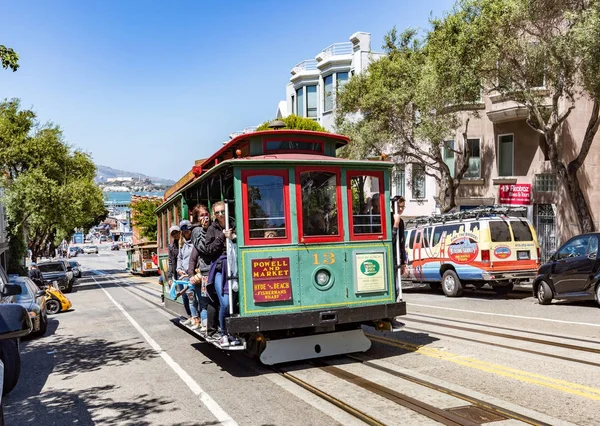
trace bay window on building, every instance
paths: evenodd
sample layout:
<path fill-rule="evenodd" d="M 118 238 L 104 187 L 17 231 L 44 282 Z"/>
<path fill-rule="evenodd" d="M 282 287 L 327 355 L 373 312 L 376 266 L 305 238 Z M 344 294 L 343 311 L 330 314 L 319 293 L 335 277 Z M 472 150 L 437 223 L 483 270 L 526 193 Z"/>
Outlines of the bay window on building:
<path fill-rule="evenodd" d="M 323 112 L 328 112 L 333 110 L 334 106 L 334 96 L 338 91 L 342 89 L 344 85 L 348 83 L 349 76 L 348 72 L 336 72 L 323 77 L 323 84 L 324 88 L 323 95 Z"/>
<path fill-rule="evenodd" d="M 317 118 L 318 97 L 317 92 L 317 85 L 307 85 L 301 87 L 296 90 L 296 100 L 294 113 L 299 116 L 304 117 L 313 118 Z"/>
<path fill-rule="evenodd" d="M 300 87 L 300 88 L 296 90 L 296 114 L 303 117 L 305 116 L 304 111 L 304 87 Z"/>

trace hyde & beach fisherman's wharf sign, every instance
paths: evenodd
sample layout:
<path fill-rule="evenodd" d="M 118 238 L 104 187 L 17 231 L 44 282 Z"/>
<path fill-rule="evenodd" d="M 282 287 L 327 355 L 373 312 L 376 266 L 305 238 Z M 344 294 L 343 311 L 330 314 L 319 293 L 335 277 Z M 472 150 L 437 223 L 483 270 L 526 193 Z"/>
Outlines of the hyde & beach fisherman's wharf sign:
<path fill-rule="evenodd" d="M 283 301 L 291 300 L 292 296 L 290 273 L 290 264 L 289 257 L 284 257 L 280 258 L 252 259 L 252 274 L 253 296 L 255 303 L 259 303 Z"/>

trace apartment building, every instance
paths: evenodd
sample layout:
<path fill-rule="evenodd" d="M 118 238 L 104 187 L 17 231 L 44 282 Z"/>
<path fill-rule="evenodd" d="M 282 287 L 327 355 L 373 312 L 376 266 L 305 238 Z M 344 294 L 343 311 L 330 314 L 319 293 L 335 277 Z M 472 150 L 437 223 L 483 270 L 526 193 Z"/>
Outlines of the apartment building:
<path fill-rule="evenodd" d="M 526 124 L 527 112 L 526 108 L 500 95 L 491 95 L 483 98 L 479 104 L 472 107 L 479 113 L 464 112 L 470 116 L 467 138 L 471 154 L 468 171 L 459 188 L 457 202 L 459 209 L 467 209 L 475 206 L 499 204 L 525 207 L 527 216 L 536 229 L 542 250 L 542 259 L 547 259 L 563 241 L 578 233 L 576 214 L 564 189 L 557 181 L 556 176 L 552 171 L 544 138 Z M 596 136 L 587 158 L 579 173 L 579 180 L 591 209 L 596 229 L 600 227 L 600 146 L 600 134 Z M 571 161 L 579 152 L 591 109 L 591 102 L 586 99 L 580 99 L 563 127 L 561 138 L 564 159 Z M 454 139 L 449 138 L 445 146 L 463 149 L 465 141 L 458 131 Z M 452 169 L 458 166 L 454 152 L 444 148 L 444 159 Z"/>
<path fill-rule="evenodd" d="M 313 119 L 329 131 L 335 132 L 335 105 L 336 93 L 355 75 L 364 71 L 370 63 L 382 57 L 383 53 L 371 51 L 371 33 L 357 32 L 350 36 L 349 41 L 331 44 L 317 54 L 315 58 L 303 60 L 292 68 L 290 80 L 286 87 L 286 100 L 279 102 L 276 116 L 280 118 L 292 114 Z M 394 172 L 393 178 L 392 195 L 402 195 L 407 199 L 405 217 L 428 215 L 435 211 L 436 203 L 433 197 L 436 193 L 436 180 L 422 173 L 411 173 L 410 166 L 398 167 Z"/>

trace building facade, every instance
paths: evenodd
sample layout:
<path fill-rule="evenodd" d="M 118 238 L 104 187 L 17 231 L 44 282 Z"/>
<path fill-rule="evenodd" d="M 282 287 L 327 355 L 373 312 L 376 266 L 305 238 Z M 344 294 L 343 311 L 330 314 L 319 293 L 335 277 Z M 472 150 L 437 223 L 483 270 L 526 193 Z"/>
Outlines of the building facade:
<path fill-rule="evenodd" d="M 547 260 L 561 243 L 579 232 L 576 215 L 568 195 L 558 181 L 552 170 L 544 137 L 529 127 L 526 122 L 528 112 L 526 108 L 504 97 L 492 94 L 483 98 L 480 104 L 474 106 L 478 113 L 464 112 L 470 116 L 467 136 L 471 157 L 468 172 L 462 181 L 457 196 L 458 209 L 465 209 L 477 206 L 494 204 L 525 207 L 526 215 L 536 229 L 541 247 L 543 260 Z M 597 133 L 585 163 L 578 173 L 581 186 L 592 212 L 596 230 L 600 227 L 600 152 L 600 136 Z M 563 150 L 562 155 L 566 162 L 571 161 L 579 152 L 590 115 L 592 105 L 589 100 L 582 98 L 577 101 L 574 109 L 564 124 L 560 138 Z M 446 142 L 447 146 L 462 150 L 465 142 L 458 131 L 455 136 Z M 460 166 L 453 152 L 445 150 L 444 157 L 452 170 Z"/>
<path fill-rule="evenodd" d="M 276 117 L 281 118 L 291 114 L 313 119 L 329 131 L 335 132 L 335 116 L 336 94 L 353 76 L 366 70 L 370 63 L 382 57 L 384 53 L 371 51 L 371 33 L 357 32 L 351 35 L 348 42 L 335 43 L 325 48 L 312 59 L 305 60 L 292 67 L 290 80 L 286 87 L 286 100 L 279 103 Z M 392 195 L 403 195 L 406 199 L 406 209 L 404 213 L 406 217 L 428 215 L 436 211 L 436 203 L 433 197 L 436 193 L 436 180 L 422 173 L 411 173 L 410 166 L 396 166 L 393 176 Z"/>

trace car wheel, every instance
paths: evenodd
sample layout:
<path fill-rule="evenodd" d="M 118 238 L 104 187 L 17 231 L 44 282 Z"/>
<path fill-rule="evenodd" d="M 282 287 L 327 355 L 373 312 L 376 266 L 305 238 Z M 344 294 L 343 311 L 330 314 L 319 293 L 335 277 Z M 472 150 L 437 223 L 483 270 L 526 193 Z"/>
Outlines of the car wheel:
<path fill-rule="evenodd" d="M 20 376 L 21 362 L 17 341 L 15 340 L 5 340 L 0 342 L 0 357 L 5 365 L 4 374 L 4 380 L 2 392 L 2 395 L 6 395 L 12 391 L 16 385 Z"/>
<path fill-rule="evenodd" d="M 446 296 L 451 297 L 458 297 L 462 295 L 463 291 L 463 287 L 461 282 L 458 276 L 454 270 L 449 269 L 443 274 L 442 281 L 442 288 Z"/>
<path fill-rule="evenodd" d="M 545 281 L 541 281 L 538 286 L 536 294 L 537 296 L 538 301 L 540 305 L 548 305 L 552 301 L 553 295 L 552 291 L 549 286 Z"/>
<path fill-rule="evenodd" d="M 47 331 L 48 325 L 48 319 L 46 315 L 42 315 L 40 319 L 40 329 L 34 335 L 40 337 L 45 335 Z"/>
<path fill-rule="evenodd" d="M 599 305 L 600 305 L 600 283 L 598 283 L 596 287 L 596 293 L 595 291 L 596 296 L 596 300 Z"/>
<path fill-rule="evenodd" d="M 54 299 L 49 299 L 51 300 L 46 301 L 46 310 L 48 314 L 55 314 L 61 311 L 61 306 L 59 302 L 58 301 Z"/>

